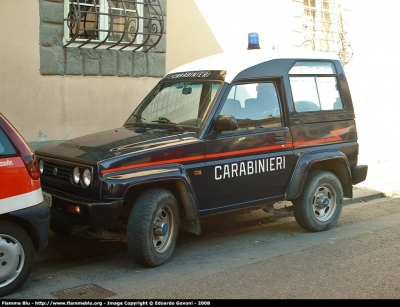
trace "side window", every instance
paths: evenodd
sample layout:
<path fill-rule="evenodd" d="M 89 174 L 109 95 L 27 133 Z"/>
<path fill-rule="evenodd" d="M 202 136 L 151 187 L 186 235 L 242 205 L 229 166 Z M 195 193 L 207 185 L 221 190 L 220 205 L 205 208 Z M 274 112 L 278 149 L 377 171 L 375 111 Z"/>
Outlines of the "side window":
<path fill-rule="evenodd" d="M 16 151 L 10 141 L 7 136 L 1 128 L 0 129 L 0 158 L 2 158 L 6 156 L 15 155 L 16 153 Z"/>
<path fill-rule="evenodd" d="M 326 62 L 298 62 L 289 72 L 289 76 L 294 105 L 296 112 L 306 112 L 330 110 L 341 109 L 343 108 L 338 86 L 337 78 L 333 64 Z"/>
<path fill-rule="evenodd" d="M 282 126 L 281 113 L 277 91 L 274 83 L 270 82 L 262 82 L 258 83 L 249 83 L 234 85 L 231 89 L 219 115 L 226 114 L 234 115 L 238 123 L 239 130 L 243 130 L 259 128 L 278 127 Z"/>

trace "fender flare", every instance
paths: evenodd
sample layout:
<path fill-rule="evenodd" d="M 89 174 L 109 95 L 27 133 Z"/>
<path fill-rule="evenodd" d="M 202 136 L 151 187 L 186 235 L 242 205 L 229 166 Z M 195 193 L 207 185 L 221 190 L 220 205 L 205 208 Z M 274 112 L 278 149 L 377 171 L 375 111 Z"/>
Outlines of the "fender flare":
<path fill-rule="evenodd" d="M 112 173 L 105 176 L 103 181 L 102 194 L 108 194 L 106 198 L 125 198 L 126 194 L 131 188 L 144 184 L 170 181 L 174 181 L 176 184 L 177 190 L 182 201 L 182 208 L 184 212 L 184 217 L 183 221 L 185 230 L 195 234 L 200 234 L 201 230 L 197 207 L 197 203 L 191 181 L 183 165 L 179 164 L 171 164 L 156 167 L 139 169 L 133 171 L 123 171 L 116 173 Z"/>
<path fill-rule="evenodd" d="M 312 166 L 316 163 L 325 161 L 330 160 L 339 160 L 343 165 L 340 171 L 339 178 L 342 184 L 344 195 L 346 197 L 352 197 L 351 171 L 349 163 L 347 158 L 341 151 L 337 150 L 325 150 L 326 151 L 307 152 L 302 155 L 298 160 L 290 182 L 286 190 L 285 197 L 286 200 L 291 200 L 296 198 L 300 195 L 304 185 L 305 181 L 310 170 Z"/>

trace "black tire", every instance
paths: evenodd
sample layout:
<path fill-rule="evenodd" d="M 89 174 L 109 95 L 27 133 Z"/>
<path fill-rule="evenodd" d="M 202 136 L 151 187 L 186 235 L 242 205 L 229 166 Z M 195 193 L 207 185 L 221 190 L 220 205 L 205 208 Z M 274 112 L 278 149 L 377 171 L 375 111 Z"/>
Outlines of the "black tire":
<path fill-rule="evenodd" d="M 178 204 L 173 194 L 167 190 L 163 189 L 149 189 L 140 195 L 134 205 L 129 218 L 127 232 L 127 245 L 130 258 L 137 263 L 143 266 L 152 267 L 158 266 L 166 262 L 171 256 L 175 246 L 179 231 L 179 225 L 180 221 Z"/>
<path fill-rule="evenodd" d="M 0 271 L 0 297 L 10 294 L 20 287 L 26 280 L 29 276 L 34 266 L 34 253 L 35 251 L 33 243 L 30 237 L 26 232 L 26 231 L 16 224 L 6 221 L 0 221 L 0 262 L 1 266 Z"/>
<path fill-rule="evenodd" d="M 336 224 L 341 214 L 343 207 L 343 192 L 341 184 L 339 180 L 332 172 L 326 171 L 311 171 L 308 176 L 305 183 L 304 188 L 299 198 L 293 200 L 293 210 L 296 221 L 302 228 L 314 232 L 328 230 Z"/>

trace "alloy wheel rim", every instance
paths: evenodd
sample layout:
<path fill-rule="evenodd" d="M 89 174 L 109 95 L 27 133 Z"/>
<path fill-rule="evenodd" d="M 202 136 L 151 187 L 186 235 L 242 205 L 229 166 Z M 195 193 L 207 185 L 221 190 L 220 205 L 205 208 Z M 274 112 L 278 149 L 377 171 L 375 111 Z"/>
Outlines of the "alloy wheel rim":
<path fill-rule="evenodd" d="M 330 219 L 335 212 L 337 207 L 337 197 L 334 189 L 331 185 L 327 184 L 321 184 L 315 192 L 313 197 L 312 204 L 313 213 L 316 219 L 320 221 L 326 221 Z"/>
<path fill-rule="evenodd" d="M 0 287 L 4 287 L 8 285 L 14 281 L 20 274 L 24 266 L 25 260 L 25 255 L 24 250 L 22 246 L 19 241 L 12 237 L 4 234 L 0 234 Z"/>
<path fill-rule="evenodd" d="M 167 250 L 171 243 L 173 234 L 175 230 L 174 227 L 174 218 L 171 209 L 167 206 L 162 206 L 157 213 L 153 225 L 153 247 L 157 253 L 162 253 Z"/>

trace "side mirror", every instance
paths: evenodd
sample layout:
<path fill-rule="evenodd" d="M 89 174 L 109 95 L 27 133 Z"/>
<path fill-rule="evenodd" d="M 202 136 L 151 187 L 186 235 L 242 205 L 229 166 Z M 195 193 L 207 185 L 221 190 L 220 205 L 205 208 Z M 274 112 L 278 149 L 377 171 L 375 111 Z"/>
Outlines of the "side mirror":
<path fill-rule="evenodd" d="M 216 119 L 215 128 L 214 130 L 218 132 L 225 131 L 232 131 L 237 129 L 238 127 L 237 121 L 235 117 L 231 115 L 221 115 Z"/>

